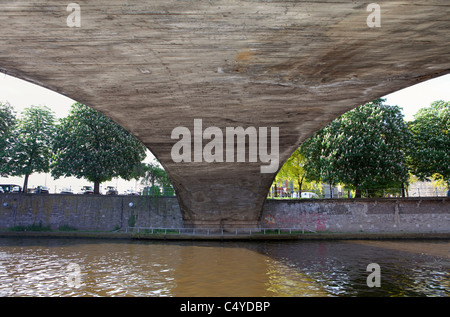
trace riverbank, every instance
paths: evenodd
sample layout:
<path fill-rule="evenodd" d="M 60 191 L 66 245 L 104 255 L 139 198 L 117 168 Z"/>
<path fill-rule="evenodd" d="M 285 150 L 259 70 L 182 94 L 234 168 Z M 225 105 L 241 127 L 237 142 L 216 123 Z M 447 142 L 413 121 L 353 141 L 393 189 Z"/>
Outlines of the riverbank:
<path fill-rule="evenodd" d="M 266 200 L 259 220 L 239 222 L 233 221 L 218 221 L 197 223 L 194 227 L 236 228 L 247 229 L 259 228 L 263 230 L 300 230 L 320 232 L 362 232 L 411 233 L 450 232 L 450 200 L 446 197 L 432 198 L 399 198 L 341 199 Z M 23 229 L 30 230 L 36 227 L 42 227 L 54 231 L 72 229 L 81 232 L 112 232 L 120 228 L 132 228 L 146 230 L 173 228 L 181 233 L 188 234 L 190 223 L 185 221 L 176 197 L 161 197 L 153 200 L 150 196 L 108 196 L 86 195 L 46 195 L 24 194 L 0 194 L 0 230 Z"/>
<path fill-rule="evenodd" d="M 391 240 L 378 241 L 370 240 L 352 240 L 351 243 L 359 244 L 367 246 L 400 251 L 419 254 L 424 254 L 446 258 L 450 258 L 450 248 L 448 242 L 445 247 L 440 241 L 436 242 L 435 239 L 433 242 L 429 241 L 418 241 L 410 240 L 407 244 L 403 243 L 405 241 Z"/>
<path fill-rule="evenodd" d="M 229 241 L 243 240 L 252 241 L 275 240 L 281 241 L 284 240 L 393 240 L 416 239 L 439 239 L 450 240 L 450 233 L 404 233 L 394 232 L 390 233 L 362 232 L 353 233 L 349 232 L 335 233 L 326 233 L 278 234 L 271 233 L 269 234 L 258 233 L 248 234 L 236 234 L 232 233 L 216 234 L 188 234 L 166 233 L 153 233 L 155 234 L 146 233 L 107 232 L 77 231 L 66 232 L 56 231 L 4 231 L 0 233 L 0 238 L 7 238 L 11 237 L 18 238 L 22 237 L 27 238 L 71 238 L 104 239 L 165 240 L 204 240 Z"/>

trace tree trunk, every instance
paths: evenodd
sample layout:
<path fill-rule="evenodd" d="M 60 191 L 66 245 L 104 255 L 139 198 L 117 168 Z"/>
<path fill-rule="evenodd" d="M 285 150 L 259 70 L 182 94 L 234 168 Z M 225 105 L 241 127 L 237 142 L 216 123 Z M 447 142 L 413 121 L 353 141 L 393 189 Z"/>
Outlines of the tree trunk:
<path fill-rule="evenodd" d="M 23 193 L 27 193 L 28 182 L 29 176 L 27 173 L 25 176 L 23 187 L 22 190 Z"/>
<path fill-rule="evenodd" d="M 155 179 L 154 175 L 152 175 L 151 180 L 151 185 L 152 183 L 151 188 L 151 195 L 152 197 L 156 195 L 154 195 L 155 188 L 154 185 L 155 187 L 155 183 L 156 177 Z"/>
<path fill-rule="evenodd" d="M 298 179 L 299 189 L 299 198 L 301 197 L 302 189 L 302 185 L 304 178 L 304 176 L 302 176 L 302 177 Z"/>
<path fill-rule="evenodd" d="M 100 194 L 100 182 L 96 181 L 94 183 L 94 194 Z"/>
<path fill-rule="evenodd" d="M 355 193 L 355 198 L 361 198 L 361 189 L 356 188 Z"/>

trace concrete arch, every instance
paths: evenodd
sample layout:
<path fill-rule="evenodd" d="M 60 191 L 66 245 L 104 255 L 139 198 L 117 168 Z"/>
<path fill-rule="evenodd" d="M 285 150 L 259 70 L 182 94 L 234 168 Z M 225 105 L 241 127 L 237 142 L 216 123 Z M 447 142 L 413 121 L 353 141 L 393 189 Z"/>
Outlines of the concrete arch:
<path fill-rule="evenodd" d="M 79 28 L 66 20 L 74 11 L 67 11 L 68 3 L 53 0 L 32 2 L 3 1 L 0 13 L 1 42 L 0 63 L 2 72 L 37 84 L 73 98 L 106 114 L 138 137 L 162 163 L 172 179 L 186 223 L 195 226 L 250 226 L 258 223 L 267 191 L 275 173 L 260 173 L 261 162 L 205 162 L 175 163 L 170 154 L 176 141 L 170 137 L 173 129 L 183 126 L 194 132 L 194 119 L 202 119 L 203 128 L 216 127 L 224 131 L 228 127 L 278 127 L 280 167 L 299 144 L 328 122 L 354 107 L 389 93 L 450 72 L 449 32 L 450 24 L 450 4 L 445 0 L 421 1 L 417 0 L 391 1 L 378 1 L 380 25 L 372 24 L 377 18 L 364 1 L 343 2 L 241 1 L 237 0 L 169 2 L 161 0 L 128 2 L 123 0 L 80 1 Z"/>

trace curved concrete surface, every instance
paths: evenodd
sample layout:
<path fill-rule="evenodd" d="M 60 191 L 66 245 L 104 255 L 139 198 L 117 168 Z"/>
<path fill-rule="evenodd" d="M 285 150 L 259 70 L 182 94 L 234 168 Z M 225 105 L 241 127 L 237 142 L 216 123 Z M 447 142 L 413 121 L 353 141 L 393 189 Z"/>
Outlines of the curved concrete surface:
<path fill-rule="evenodd" d="M 176 127 L 187 127 L 194 135 L 194 119 L 202 119 L 202 131 L 209 127 L 215 127 L 225 133 L 227 127 L 279 128 L 279 167 L 303 141 L 331 120 L 354 107 L 400 89 L 450 72 L 450 3 L 446 0 L 422 1 L 413 0 L 393 1 L 377 1 L 378 7 L 363 1 L 262 1 L 214 0 L 210 1 L 120 0 L 78 1 L 78 8 L 62 1 L 4 1 L 0 2 L 0 71 L 51 89 L 101 111 L 132 132 L 153 152 L 167 170 L 175 187 L 186 223 L 194 225 L 250 226 L 258 222 L 267 191 L 276 173 L 261 173 L 262 160 L 239 162 L 175 162 L 170 152 L 178 140 L 170 137 Z"/>

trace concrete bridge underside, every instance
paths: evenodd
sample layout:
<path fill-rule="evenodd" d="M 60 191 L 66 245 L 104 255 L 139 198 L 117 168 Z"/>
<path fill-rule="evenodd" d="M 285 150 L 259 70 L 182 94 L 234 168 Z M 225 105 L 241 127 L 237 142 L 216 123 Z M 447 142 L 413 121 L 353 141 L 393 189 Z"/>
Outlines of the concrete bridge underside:
<path fill-rule="evenodd" d="M 216 225 L 231 226 L 258 224 L 266 194 L 276 173 L 260 173 L 261 163 L 208 163 L 204 162 L 176 163 L 171 158 L 171 148 L 178 141 L 170 138 L 174 127 L 186 127 L 193 131 L 194 119 L 202 119 L 203 128 L 214 126 L 225 131 L 225 127 L 279 127 L 280 166 L 301 143 L 328 122 L 354 107 L 400 89 L 450 72 L 450 2 L 446 0 L 419 1 L 413 0 L 377 1 L 380 7 L 380 27 L 368 27 L 367 18 L 373 12 L 367 11 L 368 1 L 268 1 L 214 0 L 208 1 L 122 0 L 79 1 L 81 27 L 69 27 L 67 23 L 69 1 L 4 1 L 0 2 L 0 71 L 61 93 L 94 108 L 107 115 L 138 137 L 154 154 L 166 169 L 176 190 L 185 222 L 197 226 Z"/>

